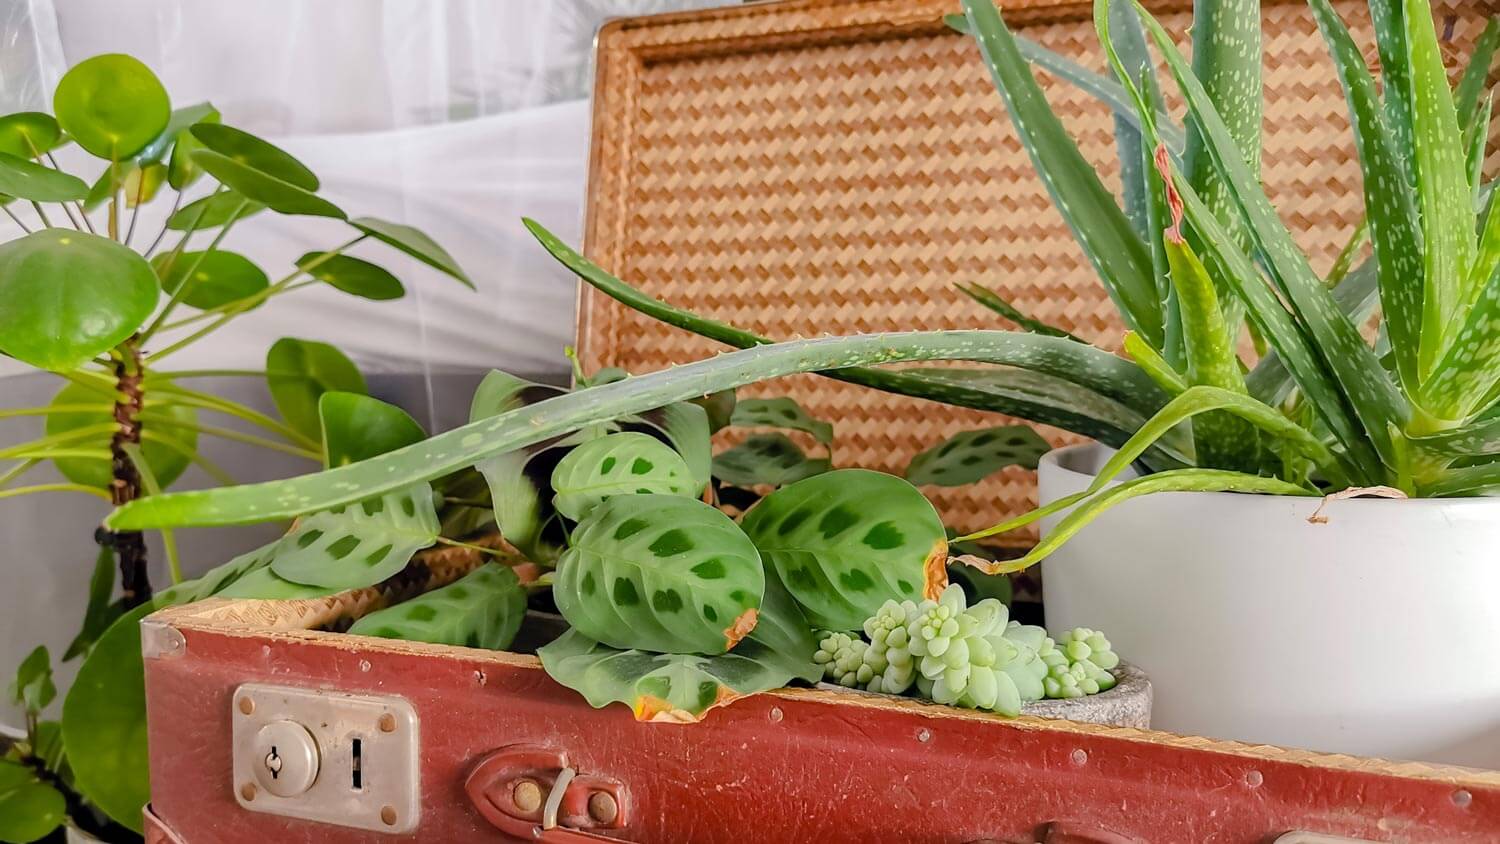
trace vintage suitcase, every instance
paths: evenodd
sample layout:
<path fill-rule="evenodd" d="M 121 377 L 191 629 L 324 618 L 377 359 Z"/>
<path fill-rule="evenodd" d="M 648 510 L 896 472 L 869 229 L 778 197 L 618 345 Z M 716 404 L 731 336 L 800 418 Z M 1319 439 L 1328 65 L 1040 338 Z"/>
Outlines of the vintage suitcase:
<path fill-rule="evenodd" d="M 314 601 L 213 601 L 157 612 L 143 623 L 153 795 L 146 817 L 149 842 L 559 841 L 708 842 L 1195 842 L 1500 841 L 1500 773 L 1342 756 L 1028 717 L 1010 719 L 899 699 L 819 689 L 785 690 L 730 702 L 696 725 L 640 723 L 621 705 L 598 710 L 548 678 L 532 655 L 405 643 L 340 634 L 352 618 L 405 594 L 413 582 L 435 586 L 458 577 L 474 560 L 452 551 L 424 555 L 397 583 Z M 953 0 L 795 0 L 611 23 L 601 34 L 587 243 L 591 256 L 657 295 L 771 335 L 992 324 L 949 287 L 963 277 L 1004 287 L 1024 307 L 1108 346 L 1119 337 L 1111 310 L 1031 173 L 968 42 L 940 25 Z M 1322 186 L 1355 178 L 1339 93 L 1304 5 L 1267 1 L 1268 123 L 1296 123 L 1302 132 L 1272 134 L 1266 177 L 1326 261 L 1360 214 L 1354 197 Z M 809 376 L 770 386 L 839 421 L 838 462 L 893 468 L 919 448 L 983 417 L 830 384 Z M 585 294 L 579 332 L 587 363 L 646 371 L 711 351 L 711 346 Z M 1015 0 L 1006 13 L 1041 42 L 1096 66 L 1085 0 Z M 939 496 L 951 521 L 971 527 L 1025 506 L 1033 494 L 1029 477 L 1012 472 L 988 484 Z M 1051 92 L 1091 156 L 1108 159 L 1109 115 L 1061 84 Z M 1471 43 L 1485 3 L 1441 0 L 1453 40 Z M 1187 1 L 1154 4 L 1179 31 Z M 546 637 L 546 618 L 527 622 L 531 645 Z"/>

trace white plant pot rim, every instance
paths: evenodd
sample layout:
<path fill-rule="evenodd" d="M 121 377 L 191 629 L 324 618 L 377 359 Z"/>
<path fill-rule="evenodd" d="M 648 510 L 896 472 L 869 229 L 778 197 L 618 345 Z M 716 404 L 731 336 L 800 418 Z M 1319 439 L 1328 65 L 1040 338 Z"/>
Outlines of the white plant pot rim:
<path fill-rule="evenodd" d="M 1323 498 L 1308 495 L 1298 503 L 1306 503 L 1309 513 L 1323 504 L 1325 514 L 1335 507 L 1388 508 L 1472 509 L 1492 510 L 1500 506 L 1500 496 L 1468 496 L 1448 498 L 1413 498 L 1399 499 L 1380 497 L 1345 498 L 1323 503 Z M 1079 462 L 1101 468 L 1116 450 L 1092 441 L 1053 449 L 1040 458 L 1054 472 L 1071 477 L 1085 485 L 1097 476 L 1097 469 L 1084 470 L 1077 468 Z M 1244 506 L 1283 506 L 1288 501 L 1298 501 L 1297 497 L 1229 491 L 1172 491 L 1155 493 L 1151 495 L 1177 495 L 1237 500 Z M 1137 476 L 1133 470 L 1128 470 L 1119 479 L 1109 482 L 1113 485 Z"/>

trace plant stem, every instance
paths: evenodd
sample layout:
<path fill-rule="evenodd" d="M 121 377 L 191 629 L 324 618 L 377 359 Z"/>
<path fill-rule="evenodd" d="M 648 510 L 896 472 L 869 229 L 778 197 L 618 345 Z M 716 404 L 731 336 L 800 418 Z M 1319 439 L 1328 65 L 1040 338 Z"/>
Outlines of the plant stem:
<path fill-rule="evenodd" d="M 278 292 L 289 287 L 294 280 L 355 245 L 369 236 L 361 233 L 361 235 L 338 247 L 321 255 L 255 295 L 236 302 L 230 309 L 212 323 L 150 356 L 150 360 L 154 362 L 200 339 L 223 325 L 235 317 Z"/>
<path fill-rule="evenodd" d="M 50 484 L 41 484 L 25 487 L 19 487 L 0 490 L 0 498 L 6 498 L 42 492 L 78 492 L 90 494 L 107 501 L 111 501 L 111 495 L 107 492 L 98 488 L 81 484 L 65 483 L 52 483 Z"/>
<path fill-rule="evenodd" d="M 107 230 L 109 238 L 119 241 L 119 192 L 116 185 L 116 162 L 110 161 L 109 177 L 111 186 L 111 193 L 108 214 Z"/>
<path fill-rule="evenodd" d="M 515 555 L 499 549 L 460 541 L 441 536 L 437 536 L 435 540 L 436 544 L 446 545 L 444 546 L 463 548 L 489 555 L 500 557 L 514 557 Z"/>
<path fill-rule="evenodd" d="M 31 152 L 33 158 L 41 165 L 43 155 L 32 141 L 28 135 L 23 134 L 22 136 Z M 73 227 L 77 230 L 83 230 L 66 201 L 59 202 Z M 50 152 L 45 157 L 50 162 L 53 169 L 59 172 L 63 172 Z M 75 202 L 81 215 L 87 225 L 87 217 L 84 213 L 81 205 Z M 91 224 L 88 231 L 92 232 Z"/>
<path fill-rule="evenodd" d="M 142 420 L 155 426 L 184 429 L 281 452 L 315 461 L 321 461 L 321 454 L 310 450 L 230 429 L 180 421 L 170 416 L 153 414 L 149 410 L 142 414 Z"/>
<path fill-rule="evenodd" d="M 13 467 L 0 475 L 0 489 L 2 489 L 8 484 L 23 475 L 32 468 L 39 464 L 40 461 L 33 459 L 28 459 L 18 463 Z"/>
<path fill-rule="evenodd" d="M 162 491 L 140 447 L 128 444 L 125 449 L 140 474 L 142 481 L 150 495 L 159 495 Z M 159 531 L 168 560 L 170 577 L 174 586 L 181 583 L 183 579 L 179 556 L 174 531 L 170 529 L 163 529 Z M 150 431 L 144 434 L 149 437 Z"/>
<path fill-rule="evenodd" d="M 174 386 L 153 387 L 153 392 L 167 395 L 169 399 L 159 402 L 161 406 L 180 404 L 223 413 L 278 434 L 293 442 L 301 444 L 310 449 L 320 449 L 322 445 L 290 427 L 255 410 L 230 400 Z"/>
<path fill-rule="evenodd" d="M 214 251 L 234 226 L 239 212 L 247 205 L 249 201 L 242 201 L 235 212 L 210 243 L 206 250 L 199 252 L 193 263 L 181 277 L 181 280 L 167 304 L 141 335 L 142 343 L 146 342 L 158 331 L 172 311 L 180 304 L 192 285 L 193 275 L 208 255 Z M 172 265 L 182 253 L 174 251 L 161 270 L 162 274 L 170 273 Z"/>
<path fill-rule="evenodd" d="M 104 411 L 109 409 L 109 404 L 101 403 L 96 405 L 72 404 L 53 405 L 42 407 L 37 407 L 10 409 L 0 409 L 0 418 L 7 418 L 31 416 L 43 416 L 58 413 L 75 413 Z"/>
<path fill-rule="evenodd" d="M 202 369 L 193 370 L 148 371 L 147 376 L 148 383 L 157 379 L 169 381 L 179 378 L 216 377 L 246 377 L 263 378 L 270 374 L 280 374 L 293 375 L 298 374 L 293 372 L 275 373 L 269 373 L 264 370 L 220 369 Z"/>
<path fill-rule="evenodd" d="M 26 225 L 13 211 L 11 211 L 8 204 L 0 205 L 5 212 L 25 233 L 30 234 L 33 230 Z"/>
<path fill-rule="evenodd" d="M 139 446 L 142 432 L 138 417 L 143 408 L 142 362 L 137 337 L 131 337 L 119 346 L 115 367 L 115 378 L 118 389 L 113 414 L 118 428 L 111 439 L 110 447 L 113 478 L 110 491 L 113 504 L 118 508 L 136 499 L 141 492 L 141 479 L 134 462 L 127 452 L 127 446 Z M 108 541 L 118 555 L 125 608 L 133 608 L 149 601 L 152 595 L 143 533 L 137 531 L 110 533 Z M 116 206 L 112 201 L 111 224 L 117 224 Z"/>
<path fill-rule="evenodd" d="M 29 452 L 61 446 L 77 445 L 77 441 L 87 440 L 114 432 L 114 423 L 100 423 L 80 427 L 66 432 L 46 436 L 24 443 L 0 449 L 0 459 L 7 459 Z"/>
<path fill-rule="evenodd" d="M 175 195 L 172 207 L 163 223 L 161 230 L 148 247 L 143 253 L 143 257 L 149 258 L 153 254 L 164 238 L 169 230 L 169 222 L 180 208 L 183 196 L 182 192 L 178 191 Z M 201 220 L 202 213 L 198 216 Z"/>
<path fill-rule="evenodd" d="M 39 203 L 35 201 L 31 201 L 30 203 L 37 213 L 44 227 L 51 228 L 52 224 Z"/>
<path fill-rule="evenodd" d="M 143 432 L 142 437 L 144 441 L 156 443 L 178 453 L 202 469 L 221 485 L 232 486 L 238 483 L 229 473 L 212 461 L 200 454 L 197 450 L 186 445 L 174 438 L 152 430 Z"/>

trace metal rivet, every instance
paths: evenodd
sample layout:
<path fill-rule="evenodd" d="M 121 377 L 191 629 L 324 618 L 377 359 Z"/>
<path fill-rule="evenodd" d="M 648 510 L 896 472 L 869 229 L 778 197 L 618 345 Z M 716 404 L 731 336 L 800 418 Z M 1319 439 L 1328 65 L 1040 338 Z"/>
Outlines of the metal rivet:
<path fill-rule="evenodd" d="M 540 787 L 535 781 L 528 779 L 522 779 L 515 784 L 512 791 L 512 801 L 520 811 L 527 813 L 535 812 L 541 807 L 542 795 Z"/>
<path fill-rule="evenodd" d="M 397 819 L 397 814 L 396 809 L 392 806 L 383 806 L 380 812 L 380 817 L 383 823 L 390 826 L 396 825 Z"/>
<path fill-rule="evenodd" d="M 1451 796 L 1453 803 L 1460 808 L 1467 808 L 1472 802 L 1472 795 L 1468 790 L 1461 789 L 1454 792 Z"/>
<path fill-rule="evenodd" d="M 244 783 L 240 790 L 241 797 L 246 801 L 250 801 L 254 800 L 257 793 L 257 787 L 252 783 Z"/>
<path fill-rule="evenodd" d="M 618 805 L 614 797 L 606 792 L 600 791 L 592 793 L 588 801 L 588 813 L 593 820 L 601 824 L 610 824 L 618 817 Z"/>
<path fill-rule="evenodd" d="M 769 720 L 774 723 L 778 723 L 782 721 L 784 717 L 783 711 L 778 707 L 772 707 L 769 713 Z"/>
<path fill-rule="evenodd" d="M 371 664 L 369 661 L 361 659 L 358 664 L 359 670 L 362 672 L 369 672 L 371 669 Z"/>
<path fill-rule="evenodd" d="M 1074 749 L 1070 755 L 1071 762 L 1076 766 L 1081 766 L 1087 763 L 1088 759 L 1088 753 L 1082 749 Z"/>
<path fill-rule="evenodd" d="M 397 726 L 395 716 L 390 713 L 384 713 L 379 718 L 377 724 L 381 732 L 394 732 Z"/>
<path fill-rule="evenodd" d="M 248 697 L 241 697 L 238 702 L 238 708 L 241 713 L 245 715 L 249 715 L 253 713 L 255 706 L 254 701 Z"/>
<path fill-rule="evenodd" d="M 924 743 L 930 741 L 931 737 L 931 733 L 927 728 L 922 728 L 917 731 L 917 740 Z"/>
<path fill-rule="evenodd" d="M 1251 788 L 1256 788 L 1263 784 L 1264 780 L 1263 774 L 1257 770 L 1251 770 L 1245 774 L 1244 779 L 1245 784 Z"/>

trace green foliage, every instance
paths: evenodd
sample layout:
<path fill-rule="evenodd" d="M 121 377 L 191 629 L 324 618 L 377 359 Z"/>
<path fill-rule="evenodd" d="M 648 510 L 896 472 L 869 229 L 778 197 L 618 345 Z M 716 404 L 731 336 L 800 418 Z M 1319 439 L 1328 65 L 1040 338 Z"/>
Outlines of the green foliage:
<path fill-rule="evenodd" d="M 288 181 L 243 160 L 203 147 L 191 153 L 192 163 L 243 196 L 283 214 L 318 216 L 347 219 L 346 213 L 329 201 L 315 194 L 316 183 L 311 187 Z M 280 172 L 301 172 L 307 169 L 288 154 L 278 150 L 280 155 L 296 163 L 296 168 L 286 167 L 275 168 Z M 195 126 L 194 137 L 207 146 L 196 130 L 209 128 L 211 124 Z M 259 164 L 269 163 L 263 160 Z"/>
<path fill-rule="evenodd" d="M 551 476 L 555 507 L 564 517 L 580 522 L 597 506 L 618 495 L 657 493 L 693 497 L 696 492 L 686 463 L 676 451 L 649 435 L 631 432 L 620 432 L 589 441 L 576 447 L 559 461 Z"/>
<path fill-rule="evenodd" d="M 359 619 L 348 631 L 352 634 L 451 645 L 500 650 L 508 648 L 518 632 L 526 612 L 526 593 L 512 569 L 496 563 L 488 563 L 455 582 L 394 606 L 372 612 Z"/>
<path fill-rule="evenodd" d="M 96 451 L 98 456 L 59 456 L 52 459 L 59 472 L 75 483 L 107 490 L 114 476 L 108 450 L 114 427 L 113 408 L 108 398 L 89 388 L 74 382 L 64 386 L 52 399 L 45 425 L 47 436 L 69 451 Z M 190 406 L 172 405 L 159 408 L 152 406 L 152 419 L 142 424 L 164 439 L 149 439 L 143 443 L 142 452 L 156 480 L 165 486 L 176 480 L 189 467 L 199 436 L 192 426 L 197 422 L 197 412 Z"/>
<path fill-rule="evenodd" d="M 1038 459 L 1052 447 L 1033 430 L 1023 424 L 960 432 L 940 444 L 915 455 L 907 466 L 905 476 L 910 483 L 955 486 L 975 483 L 1006 467 L 1020 466 L 1026 469 L 1036 469 Z"/>
<path fill-rule="evenodd" d="M 419 442 L 426 437 L 426 431 L 405 410 L 360 393 L 329 391 L 317 398 L 325 467 L 347 465 Z"/>
<path fill-rule="evenodd" d="M 902 479 L 869 470 L 847 469 L 825 473 L 783 487 L 761 500 L 744 518 L 743 529 L 803 609 L 814 626 L 834 630 L 853 630 L 888 599 L 920 599 L 941 589 L 946 582 L 946 535 L 935 510 L 917 489 Z"/>
<path fill-rule="evenodd" d="M 189 251 L 157 255 L 151 263 L 160 280 L 162 289 L 192 307 L 206 310 L 218 308 L 253 296 L 267 289 L 270 283 L 265 272 L 244 256 L 223 249 L 206 252 Z M 178 292 L 185 283 L 186 289 Z"/>
<path fill-rule="evenodd" d="M 306 516 L 281 540 L 270 569 L 277 577 L 295 583 L 337 591 L 373 585 L 401 571 L 417 551 L 434 543 L 440 531 L 430 485 L 422 482 L 392 493 Z"/>
<path fill-rule="evenodd" d="M 830 459 L 809 457 L 797 443 L 781 433 L 764 433 L 750 436 L 744 442 L 723 451 L 713 457 L 713 474 L 723 482 L 746 487 L 762 485 L 782 486 L 828 471 L 832 468 Z"/>
<path fill-rule="evenodd" d="M 58 82 L 53 103 L 59 126 L 88 153 L 113 162 L 123 161 L 141 151 L 165 129 L 171 116 L 168 94 L 153 73 L 137 59 L 120 54 L 94 56 L 74 66 Z"/>
<path fill-rule="evenodd" d="M 88 195 L 89 186 L 77 177 L 33 163 L 30 159 L 6 153 L 0 153 L 0 195 L 42 202 L 79 201 Z"/>
<path fill-rule="evenodd" d="M 786 397 L 771 398 L 748 398 L 738 400 L 731 415 L 730 424 L 742 427 L 771 427 L 801 431 L 812 435 L 815 440 L 826 447 L 832 444 L 834 431 L 832 424 L 814 418 L 793 399 Z"/>
<path fill-rule="evenodd" d="M 349 221 L 351 225 L 362 232 L 459 281 L 472 289 L 472 282 L 449 253 L 424 233 L 414 227 L 371 217 L 360 217 Z"/>
<path fill-rule="evenodd" d="M 42 780 L 34 770 L 20 762 L 0 757 L 0 842 L 11 844 L 24 844 L 41 839 L 56 829 L 64 821 L 66 809 L 64 796 L 52 785 Z"/>
<path fill-rule="evenodd" d="M 694 499 L 672 495 L 634 494 L 614 497 L 596 506 L 574 531 L 556 569 L 553 593 L 559 611 L 580 634 L 615 648 L 674 653 L 720 654 L 736 647 L 755 626 L 765 589 L 765 579 L 758 550 L 734 522 L 717 509 Z"/>
<path fill-rule="evenodd" d="M 101 545 L 90 580 L 88 600 L 80 630 L 61 657 L 64 662 L 86 655 L 96 641 L 125 611 L 122 601 L 113 601 L 115 557 L 112 548 Z"/>
<path fill-rule="evenodd" d="M 183 231 L 191 229 L 202 231 L 220 227 L 234 220 L 244 219 L 263 210 L 265 206 L 253 202 L 230 190 L 224 190 L 193 201 L 184 205 L 172 214 L 167 221 L 167 229 L 175 231 Z"/>
<path fill-rule="evenodd" d="M 21 663 L 8 691 L 9 696 L 16 704 L 21 706 L 30 713 L 37 713 L 49 705 L 56 696 L 56 688 L 54 684 L 50 656 L 45 646 L 37 646 Z"/>
<path fill-rule="evenodd" d="M 284 337 L 272 345 L 266 356 L 267 383 L 273 400 L 282 416 L 292 428 L 310 437 L 318 437 L 320 430 L 319 401 L 324 393 L 332 391 L 360 394 L 367 393 L 366 382 L 356 366 L 336 348 L 326 343 Z"/>
<path fill-rule="evenodd" d="M 57 120 L 48 114 L 40 112 L 22 112 L 0 117 L 0 152 L 17 157 L 26 158 L 44 154 L 63 143 L 63 134 Z"/>
<path fill-rule="evenodd" d="M 52 227 L 0 244 L 0 298 L 7 306 L 0 310 L 0 351 L 38 368 L 62 372 L 78 368 L 127 339 L 154 310 L 161 292 L 153 269 L 141 256 L 105 237 Z"/>
<path fill-rule="evenodd" d="M 320 252 L 308 252 L 297 260 L 296 265 L 313 277 L 349 294 L 372 300 L 380 301 L 402 298 L 405 294 L 405 287 L 393 274 L 376 264 L 351 256 Z"/>

